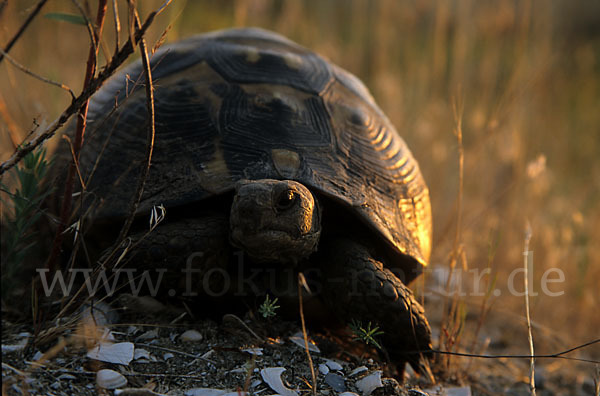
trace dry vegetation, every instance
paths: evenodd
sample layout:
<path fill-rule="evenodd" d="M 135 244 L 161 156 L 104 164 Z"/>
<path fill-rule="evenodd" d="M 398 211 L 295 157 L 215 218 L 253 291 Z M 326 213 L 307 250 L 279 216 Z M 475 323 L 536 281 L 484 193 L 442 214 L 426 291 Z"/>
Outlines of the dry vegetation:
<path fill-rule="evenodd" d="M 467 296 L 455 301 L 432 296 L 424 300 L 426 308 L 439 330 L 443 306 L 456 306 L 455 329 L 447 318 L 441 332 L 445 347 L 454 347 L 454 335 L 467 351 L 482 351 L 478 342 L 488 337 L 507 352 L 528 354 L 523 296 L 510 296 L 508 285 L 510 272 L 523 266 L 523 241 L 527 221 L 532 229 L 531 249 L 534 253 L 533 289 L 540 294 L 530 298 L 534 337 L 537 353 L 551 353 L 597 338 L 600 325 L 598 284 L 600 269 L 600 4 L 589 1 L 393 1 L 281 1 L 271 0 L 207 1 L 175 1 L 157 20 L 147 36 L 150 47 L 170 24 L 167 43 L 195 33 L 234 26 L 258 26 L 274 30 L 316 51 L 362 78 L 415 154 L 430 188 L 434 218 L 434 249 L 430 269 L 447 268 L 453 256 L 457 268 L 484 270 L 491 267 L 492 277 L 483 277 L 479 289 L 485 291 L 492 278 L 501 295 L 484 297 Z M 10 54 L 32 70 L 80 92 L 89 40 L 84 27 L 39 17 Z M 0 65 L 0 156 L 3 161 L 34 125 L 50 123 L 70 102 L 70 96 L 58 88 L 36 81 L 5 62 Z M 33 1 L 9 1 L 0 15 L 0 43 L 5 43 L 21 23 Z M 464 156 L 461 233 L 456 245 L 459 146 L 454 131 L 460 118 Z M 542 294 L 539 283 L 545 270 L 557 267 L 565 273 L 565 283 L 550 284 L 551 291 L 565 291 L 560 297 Z M 428 294 L 446 280 L 435 271 L 415 286 L 420 294 Z M 108 20 L 100 65 L 114 49 L 112 20 Z M 50 1 L 43 12 L 77 12 L 70 1 Z M 141 16 L 158 7 L 162 0 L 142 0 L 139 5 Z M 599 345 L 585 350 L 581 356 L 600 360 Z M 461 105 L 462 113 L 455 117 L 453 103 Z M 467 295 L 473 284 L 470 278 L 464 285 Z M 48 146 L 60 143 L 56 137 Z M 516 289 L 522 290 L 521 276 Z"/>

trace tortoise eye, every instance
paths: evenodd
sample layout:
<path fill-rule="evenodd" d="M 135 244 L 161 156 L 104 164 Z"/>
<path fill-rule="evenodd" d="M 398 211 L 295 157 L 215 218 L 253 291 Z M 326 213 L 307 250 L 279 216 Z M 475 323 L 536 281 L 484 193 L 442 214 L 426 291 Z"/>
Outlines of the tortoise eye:
<path fill-rule="evenodd" d="M 277 211 L 284 211 L 290 209 L 294 204 L 297 198 L 297 194 L 291 189 L 287 189 L 278 196 L 276 200 L 275 207 Z"/>

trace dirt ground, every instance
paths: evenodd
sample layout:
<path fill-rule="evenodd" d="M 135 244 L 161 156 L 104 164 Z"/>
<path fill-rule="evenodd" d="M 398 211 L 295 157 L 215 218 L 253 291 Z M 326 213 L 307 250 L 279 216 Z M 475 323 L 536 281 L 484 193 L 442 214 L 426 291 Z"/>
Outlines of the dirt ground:
<path fill-rule="evenodd" d="M 313 379 L 303 343 L 301 324 L 276 318 L 267 320 L 250 311 L 242 317 L 226 314 L 220 322 L 192 318 L 184 307 L 167 306 L 149 297 L 138 298 L 125 295 L 107 305 L 103 303 L 96 304 L 94 319 L 81 310 L 44 329 L 37 336 L 37 343 L 31 344 L 33 328 L 12 322 L 9 314 L 2 320 L 2 371 L 3 395 L 117 395 L 222 395 L 228 392 L 271 396 L 275 391 L 266 383 L 262 373 L 262 369 L 282 367 L 286 371 L 281 375 L 288 392 L 287 396 L 312 394 Z M 311 357 L 316 376 L 317 394 L 350 396 L 350 392 L 365 395 L 370 391 L 357 387 L 361 379 L 371 376 L 377 387 L 370 394 L 377 395 L 529 395 L 528 375 L 529 361 L 509 358 L 460 360 L 454 358 L 447 367 L 439 361 L 433 365 L 437 384 L 430 383 L 407 370 L 403 384 L 388 376 L 388 367 L 374 351 L 344 335 L 309 330 L 309 336 L 319 351 L 312 346 Z M 592 365 L 557 359 L 539 359 L 536 374 L 537 395 L 596 395 Z M 123 375 L 127 382 L 116 391 L 99 387 L 96 376 L 100 369 L 111 369 Z M 485 351 L 487 355 L 511 352 L 503 340 L 498 338 Z M 110 345 L 129 346 L 129 358 L 110 351 Z M 88 354 L 100 342 L 107 356 L 100 353 L 92 359 Z M 115 355 L 120 364 L 98 360 L 115 360 Z M 197 339 L 187 340 L 186 332 Z M 378 384 L 378 373 L 382 374 Z"/>

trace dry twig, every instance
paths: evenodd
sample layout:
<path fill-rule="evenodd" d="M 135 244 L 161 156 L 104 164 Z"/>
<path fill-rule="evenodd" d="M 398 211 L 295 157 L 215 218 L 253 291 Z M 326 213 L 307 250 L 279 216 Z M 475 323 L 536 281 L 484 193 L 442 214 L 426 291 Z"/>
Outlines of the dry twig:
<path fill-rule="evenodd" d="M 112 0 L 113 12 L 115 27 L 115 50 L 114 55 L 118 54 L 119 49 L 120 37 L 120 29 L 121 31 L 120 21 L 118 13 L 118 7 L 117 0 Z"/>
<path fill-rule="evenodd" d="M 317 394 L 317 384 L 316 375 L 313 363 L 308 344 L 308 338 L 305 321 L 303 310 L 303 304 L 302 291 L 303 287 L 307 285 L 306 280 L 303 274 L 299 272 L 298 277 L 298 289 L 299 309 L 301 321 L 303 336 L 307 357 L 311 371 L 312 381 L 312 392 L 314 396 L 318 395 Z"/>
<path fill-rule="evenodd" d="M 524 283 L 525 295 L 526 313 L 529 345 L 531 358 L 530 359 L 530 380 L 529 384 L 531 395 L 536 396 L 535 379 L 535 369 L 534 346 L 533 342 L 531 320 L 530 315 L 529 294 L 528 275 L 529 277 L 528 271 L 531 259 L 531 253 L 529 249 L 530 240 L 532 235 L 532 229 L 528 221 L 525 230 L 524 253 L 523 251 L 524 259 Z"/>
<path fill-rule="evenodd" d="M 57 228 L 50 255 L 47 264 L 47 268 L 54 272 L 57 260 L 60 252 L 65 230 L 70 217 L 71 211 L 74 182 L 75 174 L 78 167 L 78 160 L 83 141 L 86 126 L 89 98 L 82 103 L 82 105 L 79 110 L 75 134 L 75 139 L 72 146 L 73 154 L 73 160 L 69 168 L 65 186 L 60 215 L 60 221 Z M 99 42 L 102 33 L 107 7 L 107 0 L 99 0 L 96 21 L 97 30 L 93 32 L 93 37 L 90 47 L 86 68 L 86 72 L 83 87 L 84 92 L 88 88 L 95 75 L 96 69 L 98 51 L 99 47 L 95 44 Z"/>
<path fill-rule="evenodd" d="M 133 53 L 135 45 L 153 22 L 155 18 L 164 6 L 157 11 L 150 13 L 141 27 L 134 36 L 135 44 L 128 40 L 116 55 L 112 57 L 110 61 L 96 77 L 91 80 L 87 88 L 64 110 L 62 114 L 43 131 L 30 141 L 22 143 L 15 151 L 11 157 L 0 165 L 0 175 L 12 168 L 23 158 L 46 140 L 53 136 L 57 130 L 63 126 L 68 121 L 72 115 L 80 109 L 84 102 L 88 100 L 118 68 Z"/>
<path fill-rule="evenodd" d="M 146 83 L 145 85 L 146 91 L 148 119 L 148 131 L 146 147 L 146 163 L 141 172 L 137 188 L 130 209 L 128 218 L 122 228 L 117 242 L 117 246 L 125 239 L 133 221 L 143 194 L 144 188 L 150 169 L 154 145 L 155 131 L 154 89 L 152 79 L 152 74 L 147 49 L 146 42 L 143 36 L 139 40 L 140 50 Z M 135 22 L 135 31 L 141 29 L 141 23 L 137 11 L 133 6 L 133 2 L 129 2 L 133 11 Z"/>
<path fill-rule="evenodd" d="M 18 62 L 13 58 L 9 56 L 7 52 L 1 49 L 0 50 L 0 56 L 7 59 L 12 65 L 16 67 L 23 72 L 39 80 L 52 85 L 56 86 L 69 92 L 73 100 L 76 98 L 74 93 L 67 85 L 60 83 L 54 81 L 33 72 Z"/>
<path fill-rule="evenodd" d="M 88 31 L 90 38 L 91 45 L 93 49 L 96 54 L 98 53 L 98 45 L 101 34 L 98 34 L 98 31 L 94 27 L 83 7 L 77 0 L 71 0 L 72 2 L 78 9 L 82 18 L 85 20 L 85 25 Z M 101 30 L 101 28 L 98 29 Z"/>

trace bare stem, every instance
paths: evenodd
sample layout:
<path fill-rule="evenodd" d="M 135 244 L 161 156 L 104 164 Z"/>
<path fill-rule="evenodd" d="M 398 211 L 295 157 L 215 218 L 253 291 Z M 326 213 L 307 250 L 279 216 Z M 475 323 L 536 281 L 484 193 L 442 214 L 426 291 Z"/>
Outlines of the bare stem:
<path fill-rule="evenodd" d="M 146 146 L 146 163 L 141 172 L 136 192 L 130 208 L 129 215 L 120 233 L 118 240 L 118 244 L 125 239 L 133 221 L 143 194 L 145 184 L 150 170 L 155 138 L 155 120 L 154 97 L 154 90 L 150 64 L 148 56 L 146 42 L 143 35 L 139 42 L 140 49 L 146 82 L 145 86 L 146 90 L 146 101 L 148 116 L 148 130 Z M 141 25 L 137 11 L 133 8 L 135 23 L 135 29 L 139 30 Z"/>
<path fill-rule="evenodd" d="M 535 368 L 534 347 L 530 314 L 528 279 L 529 276 L 528 271 L 531 258 L 531 253 L 529 249 L 530 240 L 532 235 L 532 231 L 529 222 L 527 222 L 525 233 L 524 252 L 523 251 L 524 259 L 524 281 L 525 297 L 526 313 L 528 333 L 528 338 L 531 358 L 530 361 L 530 383 L 529 383 L 531 394 L 534 396 L 536 395 L 535 382 Z"/>
<path fill-rule="evenodd" d="M 120 32 L 121 28 L 120 21 L 118 13 L 118 7 L 117 0 L 112 0 L 113 12 L 115 27 L 115 55 L 117 54 L 119 50 L 120 36 Z"/>
<path fill-rule="evenodd" d="M 149 14 L 141 29 L 137 31 L 134 37 L 135 44 L 128 40 L 121 49 L 102 70 L 95 78 L 91 80 L 88 86 L 63 112 L 57 119 L 48 126 L 45 130 L 30 141 L 22 143 L 15 151 L 11 157 L 0 165 L 0 175 L 13 167 L 23 158 L 46 140 L 53 136 L 57 130 L 65 124 L 73 114 L 79 110 L 84 102 L 88 100 L 132 53 L 137 42 L 146 31 L 152 23 L 158 12 L 156 11 Z"/>
<path fill-rule="evenodd" d="M 4 50 L 0 49 L 0 56 L 7 59 L 13 65 L 23 72 L 39 80 L 52 85 L 56 86 L 69 92 L 72 98 L 75 99 L 76 97 L 74 93 L 67 85 L 60 83 L 54 81 L 33 72 L 18 62 L 13 58 Z"/>
<path fill-rule="evenodd" d="M 57 228 L 50 256 L 46 266 L 52 273 L 55 269 L 57 260 L 60 252 L 65 230 L 71 214 L 71 208 L 75 174 L 76 174 L 79 155 L 83 143 L 83 139 L 86 126 L 89 98 L 83 102 L 79 111 L 75 134 L 75 140 L 72 147 L 73 153 L 73 160 L 69 168 L 65 186 L 60 216 L 60 221 Z M 83 87 L 84 92 L 88 88 L 95 75 L 96 69 L 98 50 L 97 44 L 101 36 L 107 8 L 107 0 L 99 0 L 96 21 L 97 30 L 93 32 L 93 40 L 91 40 L 86 69 Z"/>
<path fill-rule="evenodd" d="M 313 363 L 308 344 L 308 338 L 303 310 L 303 304 L 302 291 L 303 287 L 306 283 L 303 273 L 298 273 L 298 291 L 299 307 L 302 329 L 305 346 L 307 357 L 311 371 L 312 381 L 312 392 L 314 396 L 318 395 L 317 394 L 317 384 L 316 375 Z"/>

